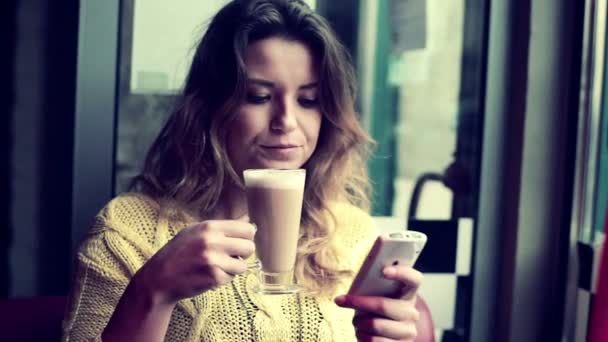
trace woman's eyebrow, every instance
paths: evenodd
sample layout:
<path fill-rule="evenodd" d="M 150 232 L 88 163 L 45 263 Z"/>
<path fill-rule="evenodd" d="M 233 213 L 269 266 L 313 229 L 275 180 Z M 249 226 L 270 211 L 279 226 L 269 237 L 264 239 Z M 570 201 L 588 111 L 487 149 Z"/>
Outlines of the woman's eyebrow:
<path fill-rule="evenodd" d="M 299 87 L 300 90 L 304 90 L 317 88 L 318 86 L 318 82 L 310 82 L 312 83 L 305 84 Z"/>
<path fill-rule="evenodd" d="M 272 88 L 276 85 L 272 82 L 267 80 L 256 78 L 248 78 L 248 83 L 253 84 L 254 84 L 270 88 Z"/>
<path fill-rule="evenodd" d="M 257 78 L 248 78 L 247 81 L 250 84 L 258 85 L 269 88 L 273 88 L 275 87 L 275 83 L 271 81 L 263 79 Z M 306 90 L 313 89 L 318 87 L 318 82 L 314 82 L 308 83 L 300 86 L 298 90 Z"/>

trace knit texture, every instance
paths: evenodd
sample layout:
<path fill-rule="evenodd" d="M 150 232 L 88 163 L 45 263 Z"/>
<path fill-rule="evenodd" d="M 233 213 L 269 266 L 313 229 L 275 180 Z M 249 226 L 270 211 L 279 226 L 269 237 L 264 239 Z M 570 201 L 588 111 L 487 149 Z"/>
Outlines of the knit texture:
<path fill-rule="evenodd" d="M 100 336 L 131 277 L 152 255 L 188 224 L 184 220 L 173 219 L 171 214 L 163 212 L 155 201 L 141 194 L 128 193 L 115 198 L 104 207 L 97 216 L 77 255 L 77 265 L 70 296 L 68 312 L 64 320 L 63 341 L 100 341 Z M 302 294 L 270 296 L 261 295 L 250 291 L 257 281 L 253 272 L 238 275 L 228 284 L 194 297 L 180 301 L 174 309 L 165 339 L 171 341 L 356 341 L 352 324 L 353 310 L 338 307 L 332 300 L 335 295 L 346 293 L 351 279 L 342 284 L 333 296 L 310 297 Z M 342 256 L 340 260 L 341 266 L 356 272 L 377 234 L 369 215 L 361 210 L 349 205 L 342 204 L 331 207 L 337 221 L 336 248 Z"/>

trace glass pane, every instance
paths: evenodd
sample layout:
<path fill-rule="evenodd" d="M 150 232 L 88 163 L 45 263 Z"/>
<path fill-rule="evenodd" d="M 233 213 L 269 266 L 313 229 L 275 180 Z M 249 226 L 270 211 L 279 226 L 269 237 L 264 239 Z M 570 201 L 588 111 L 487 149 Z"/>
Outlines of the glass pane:
<path fill-rule="evenodd" d="M 603 84 L 601 87 L 603 92 L 601 101 L 600 116 L 599 120 L 600 130 L 598 134 L 598 155 L 597 178 L 595 206 L 594 225 L 595 231 L 594 242 L 603 240 L 606 233 L 605 228 L 608 223 L 608 135 L 608 84 L 607 79 L 608 67 L 605 66 L 608 61 L 606 55 L 608 46 L 606 46 L 606 38 L 608 35 L 608 30 L 606 30 L 606 16 L 601 14 L 598 18 L 598 25 L 603 29 L 604 45 L 598 53 L 602 53 L 604 56 Z M 599 8 L 598 13 L 605 13 L 607 8 L 603 8 L 604 12 Z M 603 0 L 602 4 L 607 3 Z"/>
<path fill-rule="evenodd" d="M 437 0 L 380 1 L 362 0 L 359 27 L 358 72 L 361 83 L 360 106 L 364 122 L 378 144 L 376 153 L 370 164 L 370 174 L 374 183 L 374 215 L 389 215 L 408 222 L 411 229 L 424 231 L 429 237 L 429 242 L 418 263 L 418 267 L 427 274 L 421 292 L 429 304 L 437 327 L 442 333 L 441 341 L 466 341 L 468 337 L 471 287 L 469 281 L 472 250 L 472 238 L 477 208 L 483 115 L 482 106 L 482 73 L 485 63 L 486 1 L 476 0 L 441 1 Z"/>
<path fill-rule="evenodd" d="M 119 193 L 128 190 L 132 178 L 140 172 L 148 148 L 164 122 L 170 110 L 176 94 L 184 80 L 188 65 L 192 57 L 193 47 L 204 24 L 227 0 L 209 1 L 202 2 L 194 0 L 181 1 L 169 6 L 160 1 L 131 1 L 121 1 L 121 39 L 119 86 L 115 192 Z"/>
<path fill-rule="evenodd" d="M 604 219 L 607 197 L 607 187 L 606 170 L 607 166 L 606 127 L 606 100 L 605 69 L 606 9 L 606 1 L 586 1 L 585 6 L 585 15 L 581 71 L 578 133 L 575 194 L 573 214 L 573 222 L 579 230 L 579 238 L 581 242 L 588 243 L 600 241 L 600 234 L 604 228 Z"/>
<path fill-rule="evenodd" d="M 608 86 L 605 82 L 604 87 L 604 104 L 601 121 L 602 121 L 599 146 L 598 175 L 597 194 L 595 204 L 595 224 L 596 236 L 594 240 L 599 241 L 603 241 L 599 234 L 605 235 L 607 233 L 605 229 L 608 219 L 608 137 Z"/>
<path fill-rule="evenodd" d="M 406 214 L 415 185 L 425 174 L 439 176 L 435 178 L 431 177 L 421 193 L 416 214 L 416 218 L 441 219 L 451 218 L 452 192 L 443 185 L 441 178 L 444 170 L 449 164 L 456 149 L 457 119 L 460 103 L 461 62 L 463 42 L 464 1 L 452 1 L 445 3 L 429 1 L 423 22 L 428 21 L 428 25 L 401 39 L 406 40 L 414 38 L 421 41 L 419 47 L 406 48 L 392 52 L 389 62 L 389 84 L 398 87 L 397 120 L 395 127 L 396 138 L 396 173 L 394 182 L 395 192 L 392 209 L 393 215 L 402 216 Z M 393 26 L 400 25 L 396 21 Z"/>

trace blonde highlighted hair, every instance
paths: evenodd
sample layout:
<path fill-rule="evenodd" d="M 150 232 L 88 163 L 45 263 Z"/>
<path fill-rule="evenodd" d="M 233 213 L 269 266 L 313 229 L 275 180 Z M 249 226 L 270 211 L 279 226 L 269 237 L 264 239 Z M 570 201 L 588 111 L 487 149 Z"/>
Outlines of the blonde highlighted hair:
<path fill-rule="evenodd" d="M 197 47 L 183 92 L 178 99 L 176 107 L 149 150 L 142 173 L 135 179 L 136 188 L 164 203 L 177 203 L 185 210 L 196 207 L 209 214 L 215 209 L 227 183 L 242 184 L 241 178 L 234 170 L 226 153 L 226 137 L 235 112 L 245 95 L 247 77 L 243 58 L 246 47 L 254 41 L 276 36 L 301 42 L 310 48 L 318 65 L 319 101 L 323 117 L 316 149 L 304 166 L 307 172 L 298 254 L 295 271 L 298 282 L 312 293 L 330 293 L 352 271 L 340 268 L 337 252 L 332 241 L 339 232 L 335 232 L 336 223 L 330 208 L 331 202 L 346 202 L 365 210 L 369 210 L 369 191 L 366 164 L 370 139 L 361 127 L 354 110 L 355 78 L 349 55 L 324 19 L 299 0 L 234 0 L 217 13 Z"/>

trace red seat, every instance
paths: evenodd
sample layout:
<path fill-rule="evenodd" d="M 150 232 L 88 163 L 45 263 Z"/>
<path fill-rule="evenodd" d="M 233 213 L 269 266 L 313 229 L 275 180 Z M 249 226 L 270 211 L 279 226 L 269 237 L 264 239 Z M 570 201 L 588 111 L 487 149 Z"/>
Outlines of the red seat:
<path fill-rule="evenodd" d="M 59 341 L 61 337 L 61 325 L 65 309 L 66 301 L 66 297 L 59 296 L 55 297 L 40 297 L 13 299 L 4 299 L 0 300 L 0 338 L 4 341 L 21 341 L 25 342 L 34 341 Z M 434 342 L 434 327 L 429 308 L 426 304 L 423 299 L 419 297 L 417 301 L 416 306 L 420 313 L 420 319 L 417 325 L 418 333 L 417 342 Z"/>
<path fill-rule="evenodd" d="M 0 299 L 0 338 L 4 341 L 59 341 L 61 338 L 61 326 L 66 304 L 66 297 L 62 296 L 50 297 L 40 297 L 9 299 Z"/>

